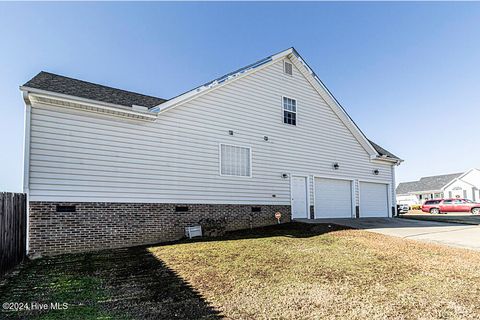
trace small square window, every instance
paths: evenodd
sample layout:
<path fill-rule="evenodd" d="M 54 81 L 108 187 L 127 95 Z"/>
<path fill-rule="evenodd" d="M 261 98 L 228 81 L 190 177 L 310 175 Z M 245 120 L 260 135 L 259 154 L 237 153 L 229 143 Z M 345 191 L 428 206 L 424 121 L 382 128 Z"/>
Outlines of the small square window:
<path fill-rule="evenodd" d="M 293 75 L 293 68 L 292 64 L 286 61 L 284 63 L 284 72 L 289 75 Z"/>
<path fill-rule="evenodd" d="M 297 110 L 297 104 L 295 99 L 287 98 L 288 97 L 283 97 L 283 122 L 286 124 L 295 125 L 296 127 L 297 118 L 296 120 Z"/>

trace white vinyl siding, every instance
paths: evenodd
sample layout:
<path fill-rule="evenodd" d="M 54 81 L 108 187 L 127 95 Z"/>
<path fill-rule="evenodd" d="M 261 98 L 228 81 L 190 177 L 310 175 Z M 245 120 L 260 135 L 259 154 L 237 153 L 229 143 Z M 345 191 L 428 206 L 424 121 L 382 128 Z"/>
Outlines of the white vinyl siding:
<path fill-rule="evenodd" d="M 251 152 L 250 148 L 224 144 L 220 144 L 220 169 L 221 175 L 247 177 L 251 177 Z"/>
<path fill-rule="evenodd" d="M 311 176 L 334 176 L 352 179 L 369 179 L 381 182 L 390 182 L 392 177 L 390 164 L 371 163 L 369 155 L 320 96 L 294 66 L 294 77 L 285 77 L 283 63 L 279 61 L 246 77 L 237 80 L 161 114 L 156 122 L 141 122 L 44 105 L 34 104 L 31 117 L 30 192 L 31 201 L 70 201 L 188 203 L 274 204 L 290 205 L 290 180 L 281 177 L 283 173 Z M 219 143 L 251 147 L 254 153 L 251 161 L 252 177 L 248 179 L 219 175 Z M 279 121 L 279 103 L 283 96 L 295 97 L 301 104 L 302 125 L 293 128 Z M 313 179 L 309 179 L 310 199 L 313 199 Z M 340 170 L 331 169 L 334 162 L 340 163 Z M 375 168 L 381 170 L 378 176 L 371 174 Z M 228 135 L 229 130 L 236 132 L 233 136 Z"/>

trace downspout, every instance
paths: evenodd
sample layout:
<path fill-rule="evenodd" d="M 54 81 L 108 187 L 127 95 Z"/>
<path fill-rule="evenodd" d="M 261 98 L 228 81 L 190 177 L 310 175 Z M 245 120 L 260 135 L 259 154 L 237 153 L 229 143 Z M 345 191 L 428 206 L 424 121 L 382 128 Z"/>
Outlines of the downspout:
<path fill-rule="evenodd" d="M 398 216 L 396 198 L 396 188 L 395 169 L 395 165 L 392 165 L 391 167 L 392 181 L 392 191 L 391 189 L 392 197 L 392 216 L 394 217 Z M 397 165 L 399 165 L 398 163 Z"/>
<path fill-rule="evenodd" d="M 30 221 L 29 212 L 29 180 L 30 158 L 30 148 L 31 126 L 31 103 L 28 97 L 28 91 L 24 91 L 22 92 L 25 105 L 24 134 L 24 147 L 23 162 L 24 166 L 23 171 L 23 191 L 26 195 L 26 253 L 28 257 L 30 247 L 29 242 L 30 238 L 29 234 L 30 226 L 29 219 Z"/>

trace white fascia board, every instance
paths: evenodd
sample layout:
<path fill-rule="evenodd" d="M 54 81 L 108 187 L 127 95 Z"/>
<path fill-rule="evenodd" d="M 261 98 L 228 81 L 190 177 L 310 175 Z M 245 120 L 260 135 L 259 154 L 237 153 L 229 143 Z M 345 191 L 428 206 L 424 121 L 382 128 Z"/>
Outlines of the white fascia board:
<path fill-rule="evenodd" d="M 39 89 L 21 86 L 20 90 L 25 93 L 29 96 L 36 97 L 51 98 L 61 101 L 66 102 L 70 102 L 79 103 L 91 107 L 107 110 L 114 112 L 125 113 L 142 117 L 145 117 L 153 120 L 157 119 L 158 112 L 149 111 L 133 110 L 133 108 L 128 107 L 84 98 L 68 95 L 53 92 Z"/>
<path fill-rule="evenodd" d="M 281 52 L 266 58 L 233 72 L 211 81 L 176 97 L 165 102 L 151 109 L 160 113 L 187 102 L 206 93 L 216 89 L 222 87 L 226 84 L 254 73 L 272 64 L 293 52 L 293 48 L 290 48 Z"/>
<path fill-rule="evenodd" d="M 443 191 L 448 187 L 455 182 L 459 180 L 459 178 L 456 178 L 454 179 L 449 182 L 444 186 L 440 189 Z"/>
<path fill-rule="evenodd" d="M 466 176 L 471 172 L 475 170 L 478 171 L 480 171 L 480 170 L 476 168 L 472 168 L 468 170 L 457 178 L 458 179 L 462 179 Z"/>
<path fill-rule="evenodd" d="M 477 187 L 476 186 L 462 179 L 461 177 L 464 177 L 465 175 L 466 174 L 462 175 L 462 176 L 451 181 L 443 187 L 442 186 L 442 191 L 446 190 L 449 187 L 456 182 L 460 182 L 464 183 L 473 187 Z"/>
<path fill-rule="evenodd" d="M 388 162 L 392 164 L 400 165 L 400 164 L 405 161 L 401 159 L 391 158 L 385 155 L 380 155 L 380 157 L 377 153 L 377 155 L 371 155 L 370 158 L 371 162 Z"/>
<path fill-rule="evenodd" d="M 449 186 L 455 182 L 459 180 L 462 180 L 463 182 L 462 178 L 464 177 L 472 171 L 478 169 L 473 168 L 469 170 L 464 173 L 458 177 L 454 179 L 453 179 L 449 182 L 443 187 L 442 186 L 442 190 L 444 190 Z"/>
<path fill-rule="evenodd" d="M 394 159 L 386 157 L 385 157 L 379 156 L 381 157 L 371 157 L 371 162 L 374 163 L 380 163 L 385 164 L 385 162 L 386 162 L 392 165 L 400 165 L 403 160 Z"/>

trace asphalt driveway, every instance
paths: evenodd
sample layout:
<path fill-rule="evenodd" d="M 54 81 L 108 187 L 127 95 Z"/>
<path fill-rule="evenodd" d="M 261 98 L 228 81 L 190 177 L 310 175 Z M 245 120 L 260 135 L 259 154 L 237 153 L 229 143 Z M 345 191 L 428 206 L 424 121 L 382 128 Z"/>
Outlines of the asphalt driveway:
<path fill-rule="evenodd" d="M 416 213 L 412 213 L 404 214 L 400 215 L 400 218 L 409 219 L 431 221 L 443 222 L 460 223 L 465 224 L 480 225 L 480 215 L 474 215 L 470 213 L 456 213 L 436 214 L 424 213 L 420 212 L 420 213 L 414 212 Z"/>
<path fill-rule="evenodd" d="M 363 218 L 359 219 L 299 219 L 300 222 L 309 223 L 328 223 L 345 226 L 349 227 L 401 238 L 410 239 L 426 242 L 435 243 L 449 246 L 470 249 L 480 251 L 480 226 L 464 224 L 414 220 L 395 218 Z"/>

